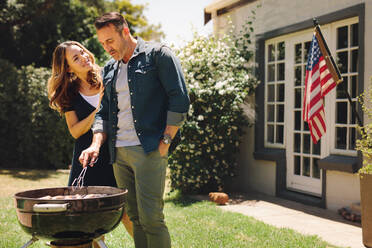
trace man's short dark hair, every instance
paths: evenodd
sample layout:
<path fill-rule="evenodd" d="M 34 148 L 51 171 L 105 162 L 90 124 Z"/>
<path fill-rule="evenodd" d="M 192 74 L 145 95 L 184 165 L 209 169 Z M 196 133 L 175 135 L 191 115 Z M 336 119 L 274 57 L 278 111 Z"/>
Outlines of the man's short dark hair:
<path fill-rule="evenodd" d="M 117 12 L 108 12 L 97 18 L 96 19 L 94 23 L 96 29 L 98 30 L 109 25 L 110 24 L 114 25 L 117 32 L 121 32 L 124 27 L 128 27 L 128 24 L 124 17 L 119 13 Z"/>

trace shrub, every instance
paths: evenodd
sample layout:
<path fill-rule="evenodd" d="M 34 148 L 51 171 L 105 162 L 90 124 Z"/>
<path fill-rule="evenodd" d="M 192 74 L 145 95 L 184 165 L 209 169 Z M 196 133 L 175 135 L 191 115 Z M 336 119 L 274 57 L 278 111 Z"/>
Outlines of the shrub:
<path fill-rule="evenodd" d="M 221 38 L 211 37 L 205 37 L 195 34 L 194 39 L 177 52 L 181 62 L 188 87 L 191 104 L 186 123 L 182 126 L 182 136 L 181 141 L 169 160 L 171 180 L 171 188 L 188 193 L 204 193 L 217 190 L 223 190 L 226 179 L 235 176 L 237 161 L 236 155 L 239 151 L 239 147 L 244 130 L 250 123 L 243 111 L 242 106 L 247 95 L 252 92 L 258 83 L 254 75 L 255 66 L 252 62 L 254 52 L 246 50 L 250 42 L 249 35 L 235 37 L 230 33 Z"/>
<path fill-rule="evenodd" d="M 13 168 L 40 168 L 44 169 L 65 168 L 70 164 L 72 153 L 72 149 L 73 141 L 67 130 L 66 124 L 56 112 L 49 108 L 46 88 L 47 80 L 50 74 L 49 69 L 43 68 L 35 68 L 32 66 L 24 66 L 19 69 L 17 69 L 7 61 L 0 59 L 0 71 L 2 78 L 0 81 L 0 102 L 2 107 L 0 110 L 1 136 L 4 142 L 1 142 L 0 157 L 0 167 Z"/>
<path fill-rule="evenodd" d="M 370 82 L 369 89 L 364 92 L 359 99 L 361 103 L 362 109 L 367 117 L 365 121 L 367 124 L 359 128 L 361 136 L 356 143 L 356 149 L 361 151 L 363 154 L 363 167 L 359 171 L 359 173 L 363 173 L 372 174 L 372 110 L 371 106 L 372 100 L 372 77 Z"/>

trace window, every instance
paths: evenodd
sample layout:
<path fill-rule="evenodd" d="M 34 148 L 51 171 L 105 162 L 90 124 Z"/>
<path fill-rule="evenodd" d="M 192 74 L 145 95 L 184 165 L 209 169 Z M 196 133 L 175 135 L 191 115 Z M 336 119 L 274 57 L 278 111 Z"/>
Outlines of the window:
<path fill-rule="evenodd" d="M 284 143 L 284 110 L 285 88 L 285 43 L 281 41 L 268 44 L 266 47 L 266 64 L 265 101 L 265 145 L 276 147 L 283 147 Z"/>
<path fill-rule="evenodd" d="M 355 149 L 356 135 L 356 116 L 353 111 L 357 103 L 358 89 L 358 22 L 352 22 L 346 25 L 340 25 L 336 27 L 336 61 L 344 81 L 337 86 L 335 101 L 335 114 L 334 144 L 334 148 L 340 152 L 346 151 L 352 151 Z M 348 102 L 346 91 L 348 92 L 352 100 L 353 106 Z"/>

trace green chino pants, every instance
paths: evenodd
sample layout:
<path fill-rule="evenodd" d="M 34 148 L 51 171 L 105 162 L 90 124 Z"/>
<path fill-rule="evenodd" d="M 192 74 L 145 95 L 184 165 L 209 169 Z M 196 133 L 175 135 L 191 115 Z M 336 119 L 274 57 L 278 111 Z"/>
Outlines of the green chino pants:
<path fill-rule="evenodd" d="M 119 188 L 128 189 L 126 205 L 126 210 L 129 217 L 133 224 L 134 243 L 136 248 L 166 248 L 171 247 L 170 237 L 167 226 L 164 221 L 164 216 L 163 211 L 164 203 L 163 199 L 167 164 L 167 156 L 162 157 L 157 149 L 147 155 L 141 146 L 130 146 L 126 147 L 116 147 L 116 160 L 113 166 L 114 174 Z"/>

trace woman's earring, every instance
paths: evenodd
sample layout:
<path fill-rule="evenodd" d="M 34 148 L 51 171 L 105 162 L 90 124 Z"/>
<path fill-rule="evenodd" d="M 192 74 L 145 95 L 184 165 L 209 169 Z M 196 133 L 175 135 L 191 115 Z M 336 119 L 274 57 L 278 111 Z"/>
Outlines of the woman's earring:
<path fill-rule="evenodd" d="M 70 73 L 69 76 L 69 81 L 72 82 L 76 80 L 77 78 L 76 74 L 72 73 Z"/>

